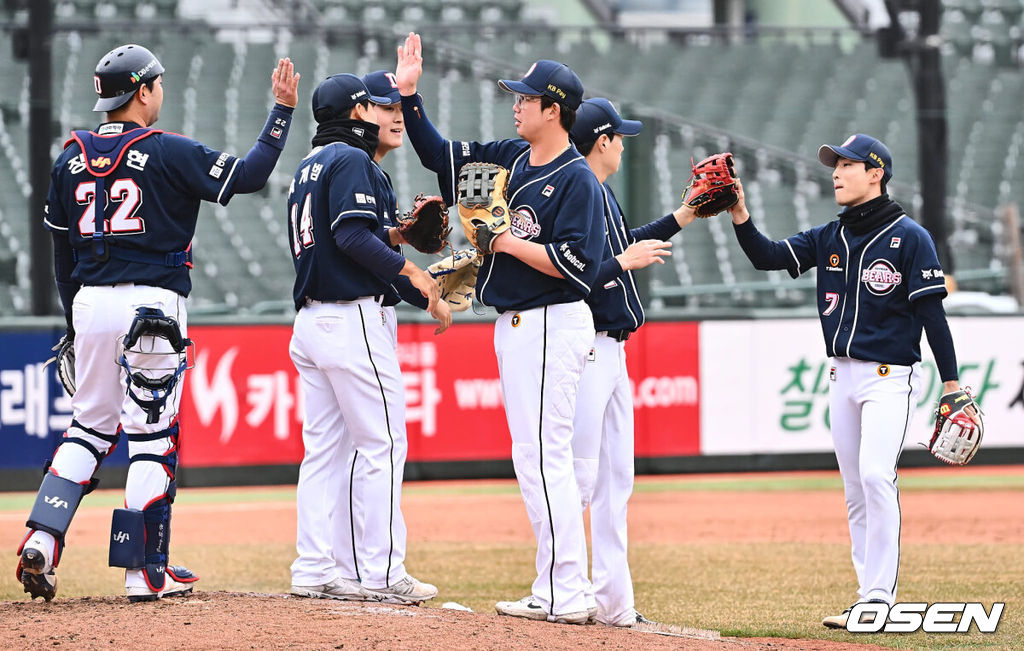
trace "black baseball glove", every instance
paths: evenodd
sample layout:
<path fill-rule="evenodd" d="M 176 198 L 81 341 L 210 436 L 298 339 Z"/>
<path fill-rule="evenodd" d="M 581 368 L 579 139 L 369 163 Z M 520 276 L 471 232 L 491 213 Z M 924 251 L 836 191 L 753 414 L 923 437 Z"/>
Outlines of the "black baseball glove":
<path fill-rule="evenodd" d="M 419 251 L 425 253 L 438 253 L 448 244 L 447 237 L 451 231 L 449 224 L 447 208 L 441 196 L 428 196 L 421 193 L 414 198 L 414 207 L 400 219 L 398 228 L 406 242 Z"/>

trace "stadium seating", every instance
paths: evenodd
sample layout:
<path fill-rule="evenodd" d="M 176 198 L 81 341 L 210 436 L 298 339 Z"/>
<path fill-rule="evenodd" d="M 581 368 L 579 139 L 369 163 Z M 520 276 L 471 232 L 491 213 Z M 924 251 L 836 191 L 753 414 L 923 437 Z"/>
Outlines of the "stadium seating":
<path fill-rule="evenodd" d="M 521 0 L 311 0 L 300 5 L 319 21 L 290 36 L 234 29 L 229 34 L 201 24 L 155 25 L 180 13 L 172 0 L 64 0 L 56 3 L 58 20 L 77 24 L 109 11 L 142 19 L 131 39 L 146 43 L 164 62 L 166 99 L 158 126 L 240 155 L 247 151 L 267 114 L 270 72 L 278 56 L 291 55 L 302 75 L 299 105 L 288 146 L 267 188 L 255 194 L 235 197 L 227 208 L 203 205 L 195 240 L 194 309 L 203 311 L 288 309 L 293 272 L 286 237 L 285 193 L 314 130 L 308 108 L 312 88 L 325 75 L 346 71 L 362 73 L 394 66 L 394 48 L 404 25 L 424 21 L 427 64 L 420 88 L 429 114 L 445 135 L 460 139 L 512 138 L 511 100 L 492 83 L 497 76 L 520 76 L 537 56 L 561 59 L 578 71 L 590 92 L 605 94 L 641 117 L 653 138 L 654 208 L 659 215 L 675 209 L 689 173 L 690 160 L 729 146 L 736 151 L 752 211 L 764 232 L 780 238 L 822 222 L 835 213 L 827 171 L 814 162 L 818 146 L 858 131 L 873 133 L 889 143 L 897 162 L 893 195 L 910 209 L 919 201 L 915 106 L 903 61 L 881 59 L 872 43 L 847 40 L 841 48 L 826 39 L 763 37 L 727 44 L 717 39 L 692 35 L 684 39 L 637 38 L 538 25 L 527 29 L 494 29 L 493 24 L 522 16 Z M 943 57 L 949 110 L 949 211 L 961 258 L 957 268 L 998 274 L 991 211 L 1024 189 L 1024 124 L 1018 108 L 1024 103 L 1024 82 L 1005 58 L 978 56 L 978 45 L 1019 46 L 1022 4 L 1014 0 L 948 0 L 943 30 L 950 44 Z M 678 236 L 672 261 L 652 271 L 655 307 L 781 306 L 807 304 L 814 297 L 783 272 L 767 274 L 753 270 L 736 244 L 726 217 L 698 224 Z M 27 65 L 0 47 L 0 80 L 9 91 L 0 97 L 0 188 L 6 200 L 0 215 L 0 314 L 27 311 L 27 236 L 39 221 L 27 218 Z M 59 127 L 51 151 L 56 155 L 68 129 L 93 126 L 90 66 L 124 37 L 114 30 L 60 30 L 54 38 L 54 118 Z M 403 209 L 417 192 L 436 190 L 436 177 L 422 168 L 410 146 L 385 159 Z M 479 29 L 451 29 L 452 20 L 479 21 Z M 643 223 L 657 215 L 629 215 L 633 224 Z"/>

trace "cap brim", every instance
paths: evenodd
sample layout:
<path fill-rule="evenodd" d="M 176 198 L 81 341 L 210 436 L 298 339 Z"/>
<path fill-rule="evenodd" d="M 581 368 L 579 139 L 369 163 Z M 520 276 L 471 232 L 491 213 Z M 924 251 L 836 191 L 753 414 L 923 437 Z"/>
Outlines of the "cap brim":
<path fill-rule="evenodd" d="M 497 83 L 501 89 L 507 92 L 535 96 L 541 96 L 544 94 L 536 89 L 535 89 L 520 81 L 508 80 L 499 80 Z"/>
<path fill-rule="evenodd" d="M 642 122 L 634 120 L 623 120 L 621 125 L 613 131 L 617 134 L 625 136 L 637 136 L 641 131 L 643 126 Z"/>
<path fill-rule="evenodd" d="M 371 103 L 375 104 L 384 105 L 388 105 L 392 104 L 396 102 L 385 96 L 378 96 L 368 93 L 368 99 Z"/>
<path fill-rule="evenodd" d="M 857 161 L 863 161 L 866 159 L 845 148 L 828 145 L 822 145 L 818 151 L 818 158 L 821 163 L 827 167 L 834 168 L 839 158 L 844 158 Z"/>
<path fill-rule="evenodd" d="M 127 103 L 134 95 L 136 91 L 109 98 L 99 98 L 95 104 L 93 110 L 95 112 L 108 112 L 116 109 Z"/>

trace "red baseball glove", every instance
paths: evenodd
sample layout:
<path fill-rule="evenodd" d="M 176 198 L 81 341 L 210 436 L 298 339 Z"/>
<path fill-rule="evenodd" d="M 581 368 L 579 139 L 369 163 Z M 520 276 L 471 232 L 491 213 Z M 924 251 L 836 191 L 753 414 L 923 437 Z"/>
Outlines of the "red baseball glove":
<path fill-rule="evenodd" d="M 731 153 L 726 152 L 713 155 L 693 165 L 690 181 L 683 196 L 683 202 L 694 208 L 697 217 L 707 218 L 717 214 L 733 206 L 738 200 L 733 157 Z M 689 195 L 687 200 L 687 190 Z"/>

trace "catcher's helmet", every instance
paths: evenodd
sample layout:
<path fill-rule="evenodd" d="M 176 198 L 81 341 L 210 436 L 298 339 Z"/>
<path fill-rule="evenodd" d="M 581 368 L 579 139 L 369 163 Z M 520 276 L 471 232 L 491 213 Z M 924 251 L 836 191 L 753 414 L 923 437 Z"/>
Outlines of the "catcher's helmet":
<path fill-rule="evenodd" d="M 127 44 L 114 49 L 102 57 L 96 67 L 94 77 L 95 89 L 99 97 L 92 111 L 112 111 L 127 103 L 142 84 L 162 75 L 165 69 L 156 58 L 147 48 L 134 44 Z"/>

